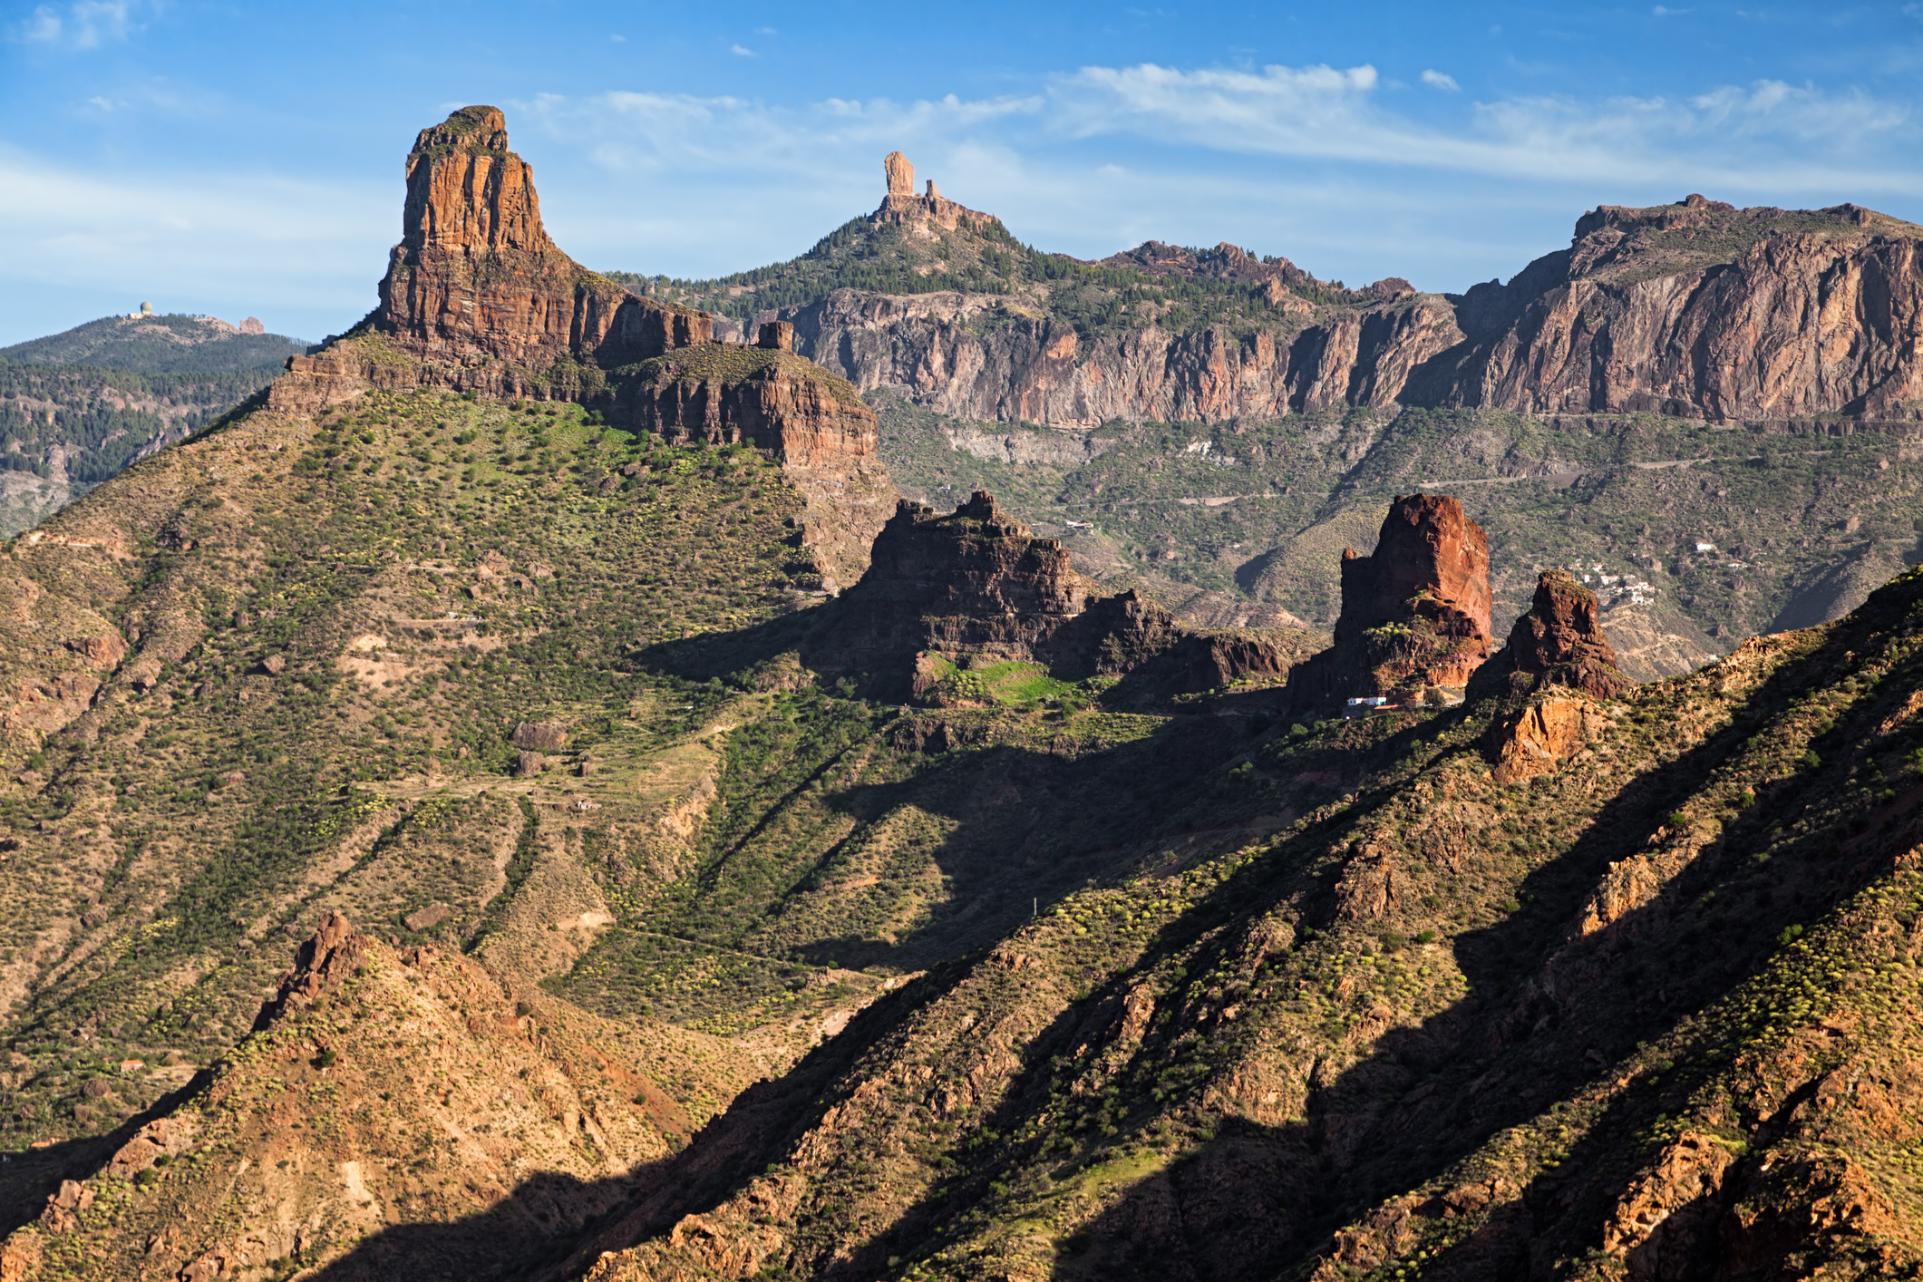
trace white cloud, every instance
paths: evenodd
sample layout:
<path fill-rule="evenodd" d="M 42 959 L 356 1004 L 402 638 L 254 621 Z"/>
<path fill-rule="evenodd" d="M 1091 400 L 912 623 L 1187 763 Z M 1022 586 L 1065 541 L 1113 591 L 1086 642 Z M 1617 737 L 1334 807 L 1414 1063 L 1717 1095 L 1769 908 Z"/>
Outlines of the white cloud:
<path fill-rule="evenodd" d="M 1459 92 L 1460 86 L 1453 76 L 1435 69 L 1424 69 L 1420 74 L 1420 82 L 1429 87 L 1449 92 Z"/>
<path fill-rule="evenodd" d="M 754 58 L 759 55 L 753 50 L 739 43 L 730 44 L 729 52 L 735 56 L 745 58 Z"/>
<path fill-rule="evenodd" d="M 20 42 L 45 44 L 80 51 L 91 51 L 105 44 L 125 41 L 135 26 L 133 0 L 73 0 L 63 7 L 50 4 L 39 4 L 28 17 L 14 28 L 13 37 Z"/>
<path fill-rule="evenodd" d="M 1652 17 L 1662 18 L 1686 16 L 1694 10 L 1687 8 L 1675 8 L 1660 4 L 1656 4 L 1651 10 Z"/>

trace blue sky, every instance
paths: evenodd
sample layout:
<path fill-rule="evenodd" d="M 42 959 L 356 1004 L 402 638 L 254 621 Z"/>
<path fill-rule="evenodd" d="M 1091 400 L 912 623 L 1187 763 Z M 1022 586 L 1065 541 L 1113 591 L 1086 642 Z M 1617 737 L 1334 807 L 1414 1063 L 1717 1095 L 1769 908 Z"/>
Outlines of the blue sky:
<path fill-rule="evenodd" d="M 1428 289 L 1462 289 L 1566 243 L 1575 217 L 1599 203 L 1659 203 L 1696 191 L 1740 203 L 1815 206 L 1850 200 L 1923 221 L 1923 3 L 1413 4 L 954 5 L 471 3 L 227 0 L 0 0 L 0 344 L 48 332 L 151 298 L 159 309 L 260 316 L 274 329 L 312 338 L 343 329 L 367 310 L 399 225 L 403 158 L 415 132 L 464 102 L 493 102 L 506 110 L 515 147 L 534 165 L 549 230 L 588 266 L 706 276 L 789 257 L 880 198 L 880 155 L 899 146 L 950 196 L 1000 215 L 1016 235 L 1042 247 L 1095 257 L 1152 237 L 1196 245 L 1230 240 L 1353 284 L 1399 274 Z"/>

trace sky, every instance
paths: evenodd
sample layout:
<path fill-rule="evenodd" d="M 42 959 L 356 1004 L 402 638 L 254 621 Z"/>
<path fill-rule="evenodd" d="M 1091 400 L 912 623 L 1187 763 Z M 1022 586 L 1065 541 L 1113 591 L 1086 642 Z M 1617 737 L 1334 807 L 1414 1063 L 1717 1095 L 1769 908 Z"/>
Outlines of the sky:
<path fill-rule="evenodd" d="M 404 158 L 416 132 L 468 102 L 501 106 L 516 150 L 533 165 L 549 232 L 575 259 L 596 268 L 707 277 L 789 258 L 880 199 L 882 154 L 899 147 L 950 197 L 1000 216 L 1016 237 L 1042 248 L 1095 258 L 1152 238 L 1201 246 L 1227 240 L 1353 285 L 1396 274 L 1435 291 L 1511 276 L 1537 255 L 1567 244 L 1575 218 L 1600 203 L 1657 204 L 1695 192 L 1740 203 L 1812 207 L 1852 201 L 1923 222 L 1923 2 L 1591 4 L 1580 3 L 1052 4 L 694 4 L 392 0 L 0 0 L 0 345 L 152 301 L 158 310 L 261 317 L 270 329 L 317 341 L 368 312 L 400 223 Z"/>

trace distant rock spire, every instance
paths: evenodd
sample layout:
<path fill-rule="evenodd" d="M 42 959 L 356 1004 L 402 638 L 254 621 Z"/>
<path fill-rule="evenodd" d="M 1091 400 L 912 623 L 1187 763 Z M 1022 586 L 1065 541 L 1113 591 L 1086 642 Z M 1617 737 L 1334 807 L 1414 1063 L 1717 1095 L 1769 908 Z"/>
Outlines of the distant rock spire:
<path fill-rule="evenodd" d="M 887 187 L 886 192 L 887 197 L 909 198 L 914 196 L 915 173 L 913 165 L 903 153 L 897 150 L 889 152 L 883 159 Z"/>

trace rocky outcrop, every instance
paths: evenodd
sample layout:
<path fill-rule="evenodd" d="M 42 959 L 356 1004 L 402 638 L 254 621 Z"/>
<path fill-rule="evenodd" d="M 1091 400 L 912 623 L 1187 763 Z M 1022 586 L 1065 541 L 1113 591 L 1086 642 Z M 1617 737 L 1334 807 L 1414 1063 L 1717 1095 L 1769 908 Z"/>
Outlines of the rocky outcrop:
<path fill-rule="evenodd" d="M 1518 618 L 1505 645 L 1471 675 L 1467 692 L 1470 698 L 1529 694 L 1550 686 L 1565 687 L 1599 699 L 1623 694 L 1632 684 L 1618 667 L 1616 655 L 1601 627 L 1596 596 L 1564 570 L 1552 570 L 1541 573 L 1530 610 Z"/>
<path fill-rule="evenodd" d="M 1340 698 L 1381 696 L 1405 701 L 1431 688 L 1461 688 L 1489 655 L 1491 598 L 1487 536 L 1453 497 L 1419 494 L 1395 499 L 1384 522 L 1374 552 L 1366 557 L 1345 548 L 1341 568 L 1342 603 L 1331 648 L 1296 667 L 1289 681 L 1299 700 L 1325 704 Z"/>
<path fill-rule="evenodd" d="M 867 566 L 869 548 L 896 501 L 894 487 L 878 457 L 875 415 L 847 382 L 787 349 L 791 334 L 776 323 L 764 326 L 761 344 L 752 348 L 712 342 L 685 348 L 625 370 L 598 402 L 613 420 L 656 432 L 676 442 L 706 444 L 748 443 L 780 459 L 785 475 L 808 499 L 802 539 L 814 552 L 828 587 L 838 589 L 853 583 Z"/>
<path fill-rule="evenodd" d="M 1534 700 L 1522 708 L 1503 715 L 1492 725 L 1484 744 L 1496 781 L 1506 783 L 1519 782 L 1552 772 L 1597 734 L 1603 722 L 1595 704 L 1587 698 L 1558 695 Z"/>
<path fill-rule="evenodd" d="M 1674 205 L 1642 210 L 1603 206 L 1580 219 L 1570 248 L 1537 260 L 1507 284 L 1481 284 L 1455 301 L 1466 341 L 1417 378 L 1410 399 L 1420 403 L 1499 407 L 1533 413 L 1655 412 L 1727 420 L 1774 420 L 1823 415 L 1914 418 L 1923 407 L 1923 256 L 1923 228 L 1848 204 L 1820 211 L 1747 210 L 1693 196 Z"/>
<path fill-rule="evenodd" d="M 962 418 L 1091 427 L 1117 418 L 1186 421 L 1273 418 L 1330 407 L 1387 404 L 1397 400 L 1413 369 L 1461 341 L 1450 306 L 1435 295 L 1419 295 L 1362 310 L 1337 312 L 1324 322 L 1239 335 L 1221 326 L 1176 332 L 1153 325 L 1090 337 L 1009 297 L 946 292 L 893 296 L 840 288 L 814 302 L 780 312 L 795 324 L 797 349 L 836 370 L 861 389 L 898 388 L 930 410 Z"/>
<path fill-rule="evenodd" d="M 930 236 L 940 231 L 1000 229 L 999 221 L 992 216 L 966 207 L 940 195 L 933 180 L 928 180 L 924 193 L 917 195 L 914 190 L 915 172 L 912 162 L 900 151 L 892 151 L 883 159 L 886 189 L 883 201 L 871 217 L 872 223 L 898 225 L 917 235 Z"/>
<path fill-rule="evenodd" d="M 613 367 L 709 339 L 712 322 L 706 314 L 641 298 L 573 262 L 547 237 L 529 165 L 509 148 L 503 115 L 494 107 L 476 106 L 458 109 L 444 123 L 421 131 L 407 159 L 407 185 L 401 241 L 392 251 L 378 306 L 361 326 L 419 365 L 412 373 L 419 383 L 495 395 L 569 395 L 576 366 Z M 340 376 L 352 372 L 379 386 L 392 379 L 391 363 L 351 348 L 291 360 L 296 375 Z M 273 389 L 283 404 L 304 380 Z"/>
<path fill-rule="evenodd" d="M 792 353 L 792 329 L 779 322 L 765 328 L 758 348 L 715 343 L 709 314 L 640 297 L 575 263 L 546 235 L 529 165 L 510 149 L 499 109 L 475 105 L 420 133 L 408 158 L 402 239 L 392 252 L 376 310 L 347 337 L 289 363 L 288 372 L 268 390 L 269 407 L 300 413 L 352 399 L 367 391 L 433 387 L 490 395 L 572 400 L 594 406 L 616 423 L 695 443 L 746 442 L 773 453 L 809 502 L 803 540 L 814 550 L 830 588 L 858 578 L 869 542 L 885 518 L 894 489 L 876 453 L 874 416 L 845 383 Z"/>
<path fill-rule="evenodd" d="M 1253 677 L 1278 675 L 1286 669 L 1286 655 L 1275 642 L 1250 634 L 1206 634 L 1183 629 L 1168 611 L 1132 592 L 1100 597 L 1057 540 L 1039 538 L 980 491 L 948 516 L 904 499 L 876 539 L 867 573 L 833 607 L 804 654 L 817 670 L 869 673 L 884 693 L 928 696 L 957 662 L 1014 660 L 1038 663 L 1065 679 L 1125 675 L 1154 669 L 1156 690 L 1166 693 L 1208 690 Z"/>

